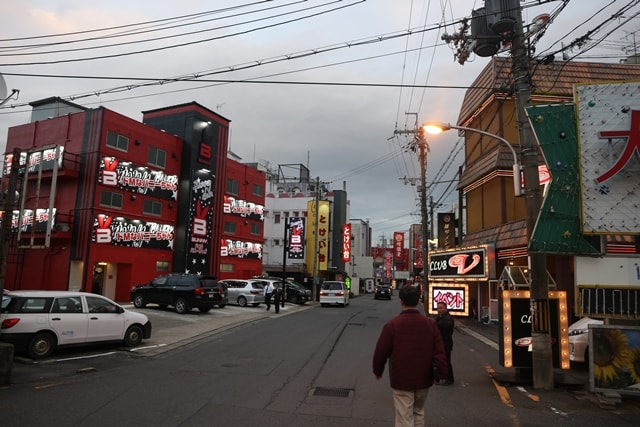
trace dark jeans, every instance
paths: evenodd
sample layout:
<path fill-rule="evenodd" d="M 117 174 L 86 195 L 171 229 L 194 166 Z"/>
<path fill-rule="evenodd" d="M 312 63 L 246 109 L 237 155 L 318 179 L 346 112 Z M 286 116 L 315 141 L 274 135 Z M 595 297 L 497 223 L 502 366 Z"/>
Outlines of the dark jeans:
<path fill-rule="evenodd" d="M 265 302 L 267 311 L 270 310 L 271 304 L 271 298 L 272 294 L 271 293 L 267 293 L 266 295 L 265 293 Z"/>
<path fill-rule="evenodd" d="M 277 294 L 274 298 L 274 302 L 275 312 L 279 314 L 281 302 L 281 299 Z"/>
<path fill-rule="evenodd" d="M 451 362 L 451 360 L 452 346 L 445 346 L 445 350 L 447 362 L 449 367 L 449 375 L 447 379 L 451 381 L 454 381 L 454 377 L 453 368 Z"/>

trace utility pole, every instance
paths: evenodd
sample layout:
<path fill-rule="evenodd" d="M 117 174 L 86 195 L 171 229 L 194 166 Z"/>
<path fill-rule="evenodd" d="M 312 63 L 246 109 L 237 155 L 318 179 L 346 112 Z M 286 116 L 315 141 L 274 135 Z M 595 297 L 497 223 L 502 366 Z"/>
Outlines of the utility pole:
<path fill-rule="evenodd" d="M 422 287 L 423 294 L 428 291 L 428 218 L 427 203 L 426 180 L 426 173 L 428 145 L 424 135 L 424 130 L 417 125 L 417 113 L 407 113 L 410 114 L 416 114 L 416 129 L 412 130 L 396 130 L 393 134 L 411 134 L 415 136 L 415 140 L 411 148 L 413 149 L 418 148 L 421 174 L 420 178 L 421 182 L 420 189 L 421 230 L 422 240 L 422 248 L 423 268 L 422 272 L 423 276 Z"/>
<path fill-rule="evenodd" d="M 317 176 L 316 183 L 316 189 L 314 205 L 314 249 L 313 272 L 313 285 L 312 283 L 313 300 L 317 302 L 317 292 L 319 252 L 319 244 L 318 240 L 319 236 L 318 230 L 319 224 L 319 211 L 320 189 L 320 180 Z"/>
<path fill-rule="evenodd" d="M 522 20 L 522 9 L 518 7 L 511 52 L 512 56 L 512 71 L 515 81 L 515 86 L 517 117 L 525 186 L 525 202 L 527 213 L 527 232 L 530 241 L 542 203 L 539 180 L 538 163 L 538 148 L 524 109 L 531 104 L 531 82 L 529 58 L 529 53 L 525 43 Z M 551 346 L 547 273 L 545 255 L 541 253 L 529 253 L 530 269 L 530 303 L 532 331 L 532 371 L 534 389 L 553 390 L 553 366 Z"/>

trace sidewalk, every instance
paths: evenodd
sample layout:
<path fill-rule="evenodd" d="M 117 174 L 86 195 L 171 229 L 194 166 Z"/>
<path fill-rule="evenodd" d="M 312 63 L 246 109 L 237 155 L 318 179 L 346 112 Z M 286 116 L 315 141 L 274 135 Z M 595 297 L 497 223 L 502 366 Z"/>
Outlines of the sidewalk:
<path fill-rule="evenodd" d="M 499 323 L 492 323 L 486 324 L 470 318 L 456 318 L 456 329 L 460 332 L 473 337 L 495 349 L 496 351 L 500 351 L 499 339 L 500 339 Z M 573 369 L 568 370 L 554 369 L 554 386 L 559 387 L 581 388 L 585 390 L 589 389 L 589 372 L 586 367 L 581 369 Z M 516 376 L 516 369 L 500 367 L 500 370 L 496 369 L 492 376 L 497 382 L 505 384 L 513 384 L 530 385 L 532 380 Z"/>

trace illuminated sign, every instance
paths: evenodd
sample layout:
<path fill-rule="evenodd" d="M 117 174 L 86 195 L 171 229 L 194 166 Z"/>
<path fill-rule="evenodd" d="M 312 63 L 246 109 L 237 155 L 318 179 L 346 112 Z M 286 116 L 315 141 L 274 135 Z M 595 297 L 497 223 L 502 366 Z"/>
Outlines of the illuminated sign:
<path fill-rule="evenodd" d="M 115 217 L 104 214 L 100 214 L 94 220 L 92 242 L 99 244 L 109 244 L 117 246 L 140 248 L 164 249 L 173 250 L 174 228 L 172 225 L 149 222 L 121 217 Z"/>
<path fill-rule="evenodd" d="M 305 253 L 305 248 L 304 244 L 305 236 L 305 219 L 302 217 L 291 217 L 288 222 L 288 257 L 291 259 L 304 259 Z"/>
<path fill-rule="evenodd" d="M 455 247 L 456 241 L 455 214 L 451 213 L 438 213 L 438 246 L 444 249 L 449 249 Z"/>
<path fill-rule="evenodd" d="M 342 246 L 341 250 L 342 256 L 342 261 L 346 263 L 351 261 L 351 224 L 344 224 L 342 228 Z"/>
<path fill-rule="evenodd" d="M 43 171 L 54 170 L 54 163 L 57 159 L 58 167 L 62 167 L 64 147 L 60 146 L 55 147 L 29 153 L 25 152 L 20 152 L 19 165 L 19 174 L 23 174 L 25 171 L 25 166 L 28 166 L 29 173 L 34 172 L 41 167 Z M 6 176 L 10 174 L 12 162 L 13 162 L 13 154 L 5 154 L 4 163 L 4 175 Z M 28 165 L 27 164 L 27 156 L 29 156 Z"/>
<path fill-rule="evenodd" d="M 222 257 L 232 257 L 245 258 L 262 259 L 262 244 L 258 243 L 248 242 L 236 240 L 223 239 L 221 242 L 221 249 L 220 253 Z"/>
<path fill-rule="evenodd" d="M 530 291 L 518 290 L 503 290 L 500 297 L 499 314 L 502 320 L 502 327 L 499 331 L 500 363 L 505 367 L 532 367 L 532 323 Z M 553 364 L 554 368 L 570 369 L 569 352 L 566 292 L 562 291 L 549 291 L 548 296 L 549 316 L 552 353 Z"/>
<path fill-rule="evenodd" d="M 476 249 L 441 251 L 430 251 L 428 259 L 428 272 L 429 278 L 439 279 L 444 278 L 451 279 L 451 278 L 471 280 L 486 280 L 488 276 L 488 260 L 486 248 L 482 247 Z"/>
<path fill-rule="evenodd" d="M 605 83 L 576 85 L 574 98 L 578 108 L 579 165 L 581 194 L 582 232 L 586 234 L 637 234 L 640 227 L 640 218 L 637 214 L 640 203 L 640 178 L 638 174 L 637 161 L 640 150 L 640 109 L 635 98 L 640 91 L 640 82 L 609 82 Z"/>
<path fill-rule="evenodd" d="M 237 215 L 244 218 L 248 218 L 263 221 L 264 219 L 264 206 L 225 195 L 223 198 L 223 213 Z"/>
<path fill-rule="evenodd" d="M 394 232 L 393 237 L 393 257 L 394 261 L 399 262 L 403 260 L 404 238 L 404 232 Z"/>
<path fill-rule="evenodd" d="M 468 292 L 469 294 L 468 284 L 448 283 L 439 284 L 429 283 L 429 314 L 437 314 L 437 304 L 441 302 L 445 303 L 451 315 L 466 316 L 470 315 L 469 314 Z"/>
<path fill-rule="evenodd" d="M 145 167 L 135 166 L 130 162 L 120 161 L 114 157 L 105 157 L 101 159 L 100 168 L 100 172 L 98 175 L 98 182 L 104 185 L 113 187 L 138 194 L 142 194 L 169 200 L 177 200 L 178 178 L 176 175 L 167 175 L 161 171 L 155 171 Z"/>

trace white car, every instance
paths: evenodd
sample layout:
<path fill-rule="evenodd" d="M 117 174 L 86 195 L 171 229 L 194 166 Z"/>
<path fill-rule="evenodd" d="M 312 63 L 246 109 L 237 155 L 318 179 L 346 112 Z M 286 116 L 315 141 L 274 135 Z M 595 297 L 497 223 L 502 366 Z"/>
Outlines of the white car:
<path fill-rule="evenodd" d="M 588 317 L 584 317 L 576 322 L 569 326 L 569 336 L 570 358 L 570 362 L 587 362 L 589 353 L 588 354 L 589 334 L 589 329 L 588 325 L 592 324 L 596 325 L 603 324 L 603 320 L 593 319 Z"/>
<path fill-rule="evenodd" d="M 14 344 L 16 352 L 26 352 L 32 359 L 41 359 L 50 356 L 53 351 L 60 346 L 75 345 L 102 342 L 123 342 L 128 346 L 136 346 L 143 340 L 151 337 L 151 323 L 145 314 L 129 311 L 106 297 L 89 293 L 65 291 L 12 291 L 2 297 L 0 320 L 1 329 L 0 340 Z"/>
<path fill-rule="evenodd" d="M 349 293 L 344 282 L 338 281 L 326 281 L 322 283 L 320 290 L 319 298 L 321 306 L 334 305 L 339 305 L 344 307 L 349 305 Z"/>

